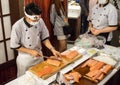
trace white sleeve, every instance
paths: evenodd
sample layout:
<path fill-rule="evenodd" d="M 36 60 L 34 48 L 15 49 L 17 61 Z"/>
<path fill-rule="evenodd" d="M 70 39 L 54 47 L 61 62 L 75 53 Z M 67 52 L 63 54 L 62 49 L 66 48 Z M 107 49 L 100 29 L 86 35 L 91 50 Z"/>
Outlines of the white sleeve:
<path fill-rule="evenodd" d="M 110 10 L 108 17 L 108 22 L 109 20 L 108 24 L 111 25 L 117 25 L 118 23 L 118 13 L 116 8 L 114 7 L 111 9 Z"/>
<path fill-rule="evenodd" d="M 56 14 L 55 8 L 55 5 L 53 3 L 50 10 L 50 21 L 54 26 Z"/>
<path fill-rule="evenodd" d="M 10 46 L 11 48 L 15 49 L 20 47 L 21 46 L 20 41 L 21 41 L 20 38 L 21 34 L 18 26 L 17 25 L 13 25 L 11 33 Z"/>

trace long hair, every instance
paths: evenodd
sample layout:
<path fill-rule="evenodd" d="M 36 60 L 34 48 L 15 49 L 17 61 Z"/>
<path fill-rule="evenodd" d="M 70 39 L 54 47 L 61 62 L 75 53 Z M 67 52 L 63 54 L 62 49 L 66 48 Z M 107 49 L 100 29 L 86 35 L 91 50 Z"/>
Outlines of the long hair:
<path fill-rule="evenodd" d="M 50 5 L 55 4 L 55 8 L 58 15 L 61 16 L 60 9 L 62 11 L 65 16 L 65 10 L 61 1 L 62 0 L 52 0 L 51 3 L 52 4 Z"/>

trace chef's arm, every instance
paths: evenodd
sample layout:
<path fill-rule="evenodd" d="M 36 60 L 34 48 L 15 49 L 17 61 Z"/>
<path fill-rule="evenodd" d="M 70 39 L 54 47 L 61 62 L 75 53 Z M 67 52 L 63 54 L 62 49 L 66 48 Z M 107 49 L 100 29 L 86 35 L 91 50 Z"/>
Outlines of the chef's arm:
<path fill-rule="evenodd" d="M 61 57 L 61 54 L 57 51 L 56 51 L 50 42 L 49 39 L 47 39 L 43 41 L 43 44 L 52 52 L 54 56 L 59 57 Z"/>
<path fill-rule="evenodd" d="M 21 48 L 15 49 L 17 50 L 31 55 L 35 57 L 38 57 L 43 55 L 38 52 L 38 51 L 27 48 L 23 47 L 19 47 Z"/>
<path fill-rule="evenodd" d="M 110 26 L 108 27 L 106 27 L 102 29 L 100 29 L 100 33 L 104 33 L 111 32 L 117 29 L 117 26 L 114 27 Z"/>

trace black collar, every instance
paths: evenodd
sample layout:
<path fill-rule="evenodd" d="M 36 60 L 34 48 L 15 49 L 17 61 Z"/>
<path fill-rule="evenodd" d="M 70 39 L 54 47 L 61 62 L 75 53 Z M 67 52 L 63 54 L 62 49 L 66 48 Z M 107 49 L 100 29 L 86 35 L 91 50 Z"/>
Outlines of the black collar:
<path fill-rule="evenodd" d="M 23 19 L 25 24 L 26 24 L 29 28 L 33 26 L 31 25 L 26 21 L 25 16 L 24 19 Z"/>
<path fill-rule="evenodd" d="M 110 2 L 107 2 L 107 3 L 102 6 L 104 7 Z M 101 4 L 98 5 L 101 7 Z"/>

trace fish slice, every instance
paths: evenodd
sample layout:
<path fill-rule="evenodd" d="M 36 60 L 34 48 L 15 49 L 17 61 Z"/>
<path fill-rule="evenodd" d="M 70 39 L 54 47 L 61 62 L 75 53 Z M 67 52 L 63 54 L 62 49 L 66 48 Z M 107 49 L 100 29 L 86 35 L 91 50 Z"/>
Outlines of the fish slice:
<path fill-rule="evenodd" d="M 59 60 L 57 61 L 62 61 L 62 59 L 58 57 L 52 57 L 44 56 L 44 58 L 48 59 Z"/>

